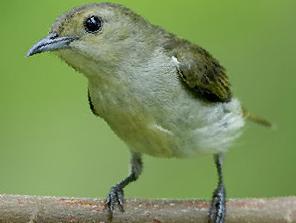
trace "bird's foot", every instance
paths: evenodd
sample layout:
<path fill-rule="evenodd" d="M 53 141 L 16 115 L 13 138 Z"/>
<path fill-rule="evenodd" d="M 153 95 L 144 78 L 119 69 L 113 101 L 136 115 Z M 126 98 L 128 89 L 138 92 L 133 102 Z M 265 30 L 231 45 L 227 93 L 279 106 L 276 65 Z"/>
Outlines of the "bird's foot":
<path fill-rule="evenodd" d="M 226 211 L 225 199 L 226 197 L 225 189 L 223 185 L 223 184 L 219 185 L 218 185 L 217 189 L 214 191 L 210 209 L 209 212 L 209 218 L 208 222 L 211 223 L 224 223 Z"/>
<path fill-rule="evenodd" d="M 109 214 L 109 220 L 112 221 L 113 215 L 113 213 L 116 207 L 118 207 L 121 212 L 124 212 L 124 193 L 123 188 L 117 185 L 116 185 L 112 187 L 107 197 L 106 202 L 106 209 L 108 210 Z"/>

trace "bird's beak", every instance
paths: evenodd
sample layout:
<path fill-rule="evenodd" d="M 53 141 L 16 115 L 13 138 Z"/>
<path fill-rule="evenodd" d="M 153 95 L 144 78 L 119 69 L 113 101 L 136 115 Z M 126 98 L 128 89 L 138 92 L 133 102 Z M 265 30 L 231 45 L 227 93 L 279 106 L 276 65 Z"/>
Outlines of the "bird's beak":
<path fill-rule="evenodd" d="M 50 34 L 38 42 L 28 51 L 27 56 L 29 57 L 36 54 L 45 52 L 58 50 L 61 49 L 69 48 L 70 43 L 77 39 L 77 37 L 59 37 L 58 34 L 54 33 L 50 33 Z"/>

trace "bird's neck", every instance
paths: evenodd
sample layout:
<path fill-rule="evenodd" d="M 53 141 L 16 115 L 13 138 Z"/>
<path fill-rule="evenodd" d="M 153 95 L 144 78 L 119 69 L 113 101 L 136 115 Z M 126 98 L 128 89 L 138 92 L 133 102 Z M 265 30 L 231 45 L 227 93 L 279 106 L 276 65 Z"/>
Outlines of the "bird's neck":
<path fill-rule="evenodd" d="M 107 52 L 94 58 L 91 58 L 86 55 L 82 53 L 78 53 L 74 50 L 64 50 L 59 52 L 58 55 L 62 59 L 69 65 L 77 71 L 83 74 L 90 80 L 88 81 L 105 82 L 111 81 L 113 82 L 117 81 L 122 82 L 122 74 L 129 73 L 134 70 L 140 70 L 141 68 L 145 69 L 146 65 L 151 59 L 151 58 L 156 52 L 160 51 L 160 47 L 153 43 L 139 42 L 132 42 L 134 43 L 127 44 L 122 47 L 117 48 L 115 46 Z"/>

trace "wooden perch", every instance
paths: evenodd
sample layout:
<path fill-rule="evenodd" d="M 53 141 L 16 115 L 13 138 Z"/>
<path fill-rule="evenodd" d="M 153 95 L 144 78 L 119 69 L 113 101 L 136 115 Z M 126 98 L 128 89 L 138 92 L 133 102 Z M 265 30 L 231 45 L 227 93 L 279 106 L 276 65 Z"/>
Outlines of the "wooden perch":
<path fill-rule="evenodd" d="M 107 214 L 104 210 L 104 202 L 100 200 L 90 199 L 67 198 L 49 197 L 17 196 L 8 195 L 0 195 L 0 223 L 103 223 L 107 222 Z M 122 213 L 116 212 L 112 223 L 207 223 L 208 201 L 192 200 L 128 200 L 126 204 L 126 212 Z M 228 212 L 227 214 L 226 223 L 296 223 L 296 197 L 288 197 L 286 198 L 258 199 L 245 199 L 229 200 L 227 203 Z"/>

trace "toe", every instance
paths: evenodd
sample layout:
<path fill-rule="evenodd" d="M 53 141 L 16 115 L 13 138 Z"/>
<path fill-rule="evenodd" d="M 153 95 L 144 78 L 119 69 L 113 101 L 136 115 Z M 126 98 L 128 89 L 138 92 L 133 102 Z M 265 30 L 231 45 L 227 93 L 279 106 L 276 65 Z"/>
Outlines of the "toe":
<path fill-rule="evenodd" d="M 117 206 L 121 212 L 124 212 L 124 193 L 122 188 L 119 188 L 115 186 L 114 185 L 111 189 L 106 201 L 106 205 L 109 211 L 109 212 L 113 212 Z"/>

